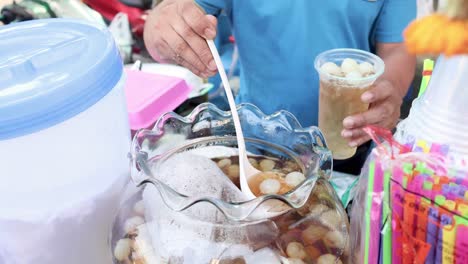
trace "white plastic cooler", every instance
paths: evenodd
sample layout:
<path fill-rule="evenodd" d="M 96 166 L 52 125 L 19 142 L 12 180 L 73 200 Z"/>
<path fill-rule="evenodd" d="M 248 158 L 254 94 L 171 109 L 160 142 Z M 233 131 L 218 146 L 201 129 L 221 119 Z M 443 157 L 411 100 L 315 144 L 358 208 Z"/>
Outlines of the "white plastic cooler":
<path fill-rule="evenodd" d="M 118 205 L 118 198 L 127 178 L 129 164 L 127 158 L 130 142 L 130 133 L 127 117 L 123 87 L 124 81 L 122 63 L 117 49 L 109 32 L 103 27 L 72 20 L 52 19 L 20 23 L 0 28 L 0 264 L 7 264 L 75 264 L 100 264 L 111 263 L 108 236 Z"/>

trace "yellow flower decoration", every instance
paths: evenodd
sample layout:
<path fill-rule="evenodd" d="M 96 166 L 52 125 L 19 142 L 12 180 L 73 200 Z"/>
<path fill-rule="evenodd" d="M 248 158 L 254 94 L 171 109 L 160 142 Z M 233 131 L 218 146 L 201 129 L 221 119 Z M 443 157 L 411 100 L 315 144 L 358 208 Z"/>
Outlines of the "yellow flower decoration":
<path fill-rule="evenodd" d="M 464 54 L 468 54 L 468 0 L 450 0 L 445 11 L 440 13 L 427 16 L 417 20 L 411 23 L 404 32 L 405 42 L 410 53 L 417 54 L 443 54 L 448 56 Z"/>

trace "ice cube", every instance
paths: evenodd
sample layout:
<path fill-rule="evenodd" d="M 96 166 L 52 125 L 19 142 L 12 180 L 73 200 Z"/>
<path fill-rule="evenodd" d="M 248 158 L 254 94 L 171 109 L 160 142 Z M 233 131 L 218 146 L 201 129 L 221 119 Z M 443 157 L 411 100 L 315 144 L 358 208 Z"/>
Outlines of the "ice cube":
<path fill-rule="evenodd" d="M 151 240 L 151 244 L 155 250 L 156 257 L 161 260 L 173 257 L 182 258 L 193 251 L 190 249 L 196 250 L 204 254 L 206 261 L 202 261 L 197 263 L 207 263 L 214 253 L 210 252 L 204 251 L 206 246 L 202 242 L 207 242 L 211 240 L 214 233 L 215 227 L 207 222 L 197 220 L 191 217 L 192 212 L 185 211 L 183 212 L 175 212 L 168 208 L 161 199 L 158 192 L 153 188 L 146 187 L 143 195 L 146 209 L 148 215 L 144 218 L 153 220 L 146 223 Z M 212 216 L 213 212 L 212 209 L 205 217 L 213 216 L 216 219 L 216 215 Z M 214 248 L 212 246 L 207 248 Z"/>
<path fill-rule="evenodd" d="M 215 162 L 208 158 L 190 153 L 181 153 L 173 156 L 160 164 L 153 169 L 153 175 L 158 179 L 163 182 L 176 191 L 187 196 L 198 197 L 207 196 L 231 202 L 233 201 L 238 202 L 248 200 L 245 196 L 222 171 Z M 195 204 L 185 211 L 192 217 L 204 221 L 221 221 L 224 217 L 221 211 L 211 204 L 203 202 Z"/>
<path fill-rule="evenodd" d="M 349 58 L 345 58 L 347 59 L 344 59 L 341 65 L 341 71 L 345 74 L 347 74 L 353 71 L 357 71 L 359 70 L 359 66 L 357 62 L 353 59 Z"/>
<path fill-rule="evenodd" d="M 305 264 L 305 263 L 302 259 L 294 258 L 289 258 L 288 260 L 288 264 Z"/>
<path fill-rule="evenodd" d="M 144 210 L 145 212 L 144 203 L 141 199 L 140 201 L 136 202 L 134 205 L 133 209 L 136 214 L 140 216 L 144 216 Z"/>
<path fill-rule="evenodd" d="M 269 248 L 264 248 L 257 251 L 251 255 L 245 257 L 246 263 L 247 264 L 281 264 L 281 262 L 278 256 L 274 251 Z"/>
<path fill-rule="evenodd" d="M 244 258 L 244 256 L 247 256 L 253 254 L 253 252 L 251 248 L 245 245 L 240 245 L 237 244 L 230 246 L 224 250 L 223 251 L 221 256 L 219 256 L 219 259 L 229 259 Z"/>
<path fill-rule="evenodd" d="M 237 244 L 232 245 L 228 245 L 224 243 L 219 243 L 204 241 L 194 241 L 192 242 L 198 246 L 188 249 L 186 249 L 183 256 L 184 264 L 213 263 L 218 263 L 217 260 L 226 259 L 231 259 L 242 258 L 247 255 L 251 255 L 253 252 L 248 246 Z"/>
<path fill-rule="evenodd" d="M 143 218 L 139 216 L 137 216 L 127 219 L 124 225 L 124 231 L 128 234 L 135 232 L 135 231 L 137 227 L 145 222 Z"/>
<path fill-rule="evenodd" d="M 247 199 L 243 194 L 211 159 L 204 156 L 194 154 L 194 152 L 177 154 L 153 168 L 153 175 L 158 179 L 166 184 L 178 192 L 185 195 L 192 196 L 209 196 L 228 201 L 243 201 Z"/>
<path fill-rule="evenodd" d="M 177 134 L 172 133 L 168 131 L 165 131 L 165 133 L 156 143 L 152 143 L 149 137 L 142 142 L 142 149 L 144 149 L 150 156 L 160 155 L 164 153 L 181 145 L 181 142 L 185 142 L 186 138 L 186 136 L 185 135 Z"/>
<path fill-rule="evenodd" d="M 216 252 L 216 248 L 214 247 L 208 247 L 204 244 L 208 241 L 193 241 L 191 242 L 198 246 L 187 247 L 183 249 L 183 263 L 185 264 L 208 263 L 212 257 L 217 255 Z"/>
<path fill-rule="evenodd" d="M 160 259 L 166 259 L 170 257 L 189 258 L 195 258 L 197 262 L 183 262 L 187 263 L 208 263 L 212 257 L 217 256 L 222 252 L 220 246 L 213 242 L 214 238 L 224 235 L 232 239 L 246 237 L 246 230 L 238 227 L 225 230 L 224 225 L 214 225 L 221 223 L 225 223 L 227 220 L 220 210 L 211 204 L 204 202 L 198 203 L 181 212 L 174 211 L 168 207 L 162 199 L 158 190 L 153 186 L 147 185 L 143 193 L 143 200 L 145 204 L 145 219 L 152 219 L 152 224 L 148 226 L 154 248 L 156 249 Z M 186 152 L 177 154 L 154 167 L 152 173 L 156 178 L 180 193 L 190 196 L 199 197 L 206 196 L 231 201 L 242 201 L 247 199 L 242 193 L 210 158 Z"/>
<path fill-rule="evenodd" d="M 223 146 L 206 146 L 208 147 L 199 148 L 195 148 L 191 150 L 188 151 L 188 153 L 192 153 L 191 154 L 209 158 L 211 159 L 214 158 L 227 157 L 234 156 L 238 155 L 238 149 L 236 148 L 227 147 Z"/>

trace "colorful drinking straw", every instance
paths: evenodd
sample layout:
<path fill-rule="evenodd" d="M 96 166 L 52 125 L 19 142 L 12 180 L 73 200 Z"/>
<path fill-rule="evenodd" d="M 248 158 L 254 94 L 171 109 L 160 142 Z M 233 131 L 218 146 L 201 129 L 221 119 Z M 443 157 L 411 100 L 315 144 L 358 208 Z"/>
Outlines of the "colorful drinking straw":
<path fill-rule="evenodd" d="M 382 221 L 383 228 L 382 235 L 383 242 L 382 243 L 383 251 L 382 264 L 392 264 L 392 230 L 391 225 L 392 213 L 390 209 L 390 179 L 391 175 L 389 171 L 384 173 L 384 178 L 383 187 L 384 189 Z"/>
<path fill-rule="evenodd" d="M 381 164 L 377 162 L 373 161 L 369 163 L 368 183 L 367 190 L 365 220 L 365 234 L 364 263 L 369 264 L 377 263 L 379 256 L 379 243 L 378 243 L 380 235 L 380 221 L 382 213 L 382 203 L 378 199 L 374 199 L 374 194 L 381 194 L 383 191 L 383 173 Z"/>
<path fill-rule="evenodd" d="M 401 167 L 393 167 L 393 176 L 395 181 L 392 185 L 391 191 L 392 193 L 392 208 L 393 212 L 392 217 L 392 227 L 393 231 L 392 236 L 392 260 L 396 263 L 402 263 L 402 232 L 401 230 L 402 226 L 398 224 L 401 223 L 400 219 L 402 219 L 403 215 L 403 201 L 404 192 L 399 184 L 403 181 L 403 172 Z"/>
<path fill-rule="evenodd" d="M 441 230 L 442 230 L 442 264 L 453 264 L 454 260 L 454 252 L 456 231 L 454 219 L 452 217 L 452 213 L 455 212 L 456 207 L 456 203 L 453 201 L 447 200 L 444 205 L 448 211 L 448 218 L 449 216 L 448 224 L 443 226 Z"/>
<path fill-rule="evenodd" d="M 422 96 L 426 90 L 428 86 L 432 73 L 434 66 L 434 61 L 429 59 L 425 59 L 423 63 L 423 70 L 421 83 L 419 92 L 418 97 Z"/>
<path fill-rule="evenodd" d="M 461 264 L 468 263 L 468 205 L 459 205 L 457 208 L 458 213 L 462 216 L 455 216 L 456 226 L 455 259 L 455 264 Z"/>
<path fill-rule="evenodd" d="M 435 252 L 436 252 L 435 248 L 437 240 L 438 230 L 439 215 L 439 211 L 438 208 L 434 207 L 430 207 L 428 215 L 429 215 L 428 223 L 427 228 L 426 241 L 431 247 L 429 251 L 428 255 L 426 259 L 425 264 L 431 264 L 435 263 Z"/>

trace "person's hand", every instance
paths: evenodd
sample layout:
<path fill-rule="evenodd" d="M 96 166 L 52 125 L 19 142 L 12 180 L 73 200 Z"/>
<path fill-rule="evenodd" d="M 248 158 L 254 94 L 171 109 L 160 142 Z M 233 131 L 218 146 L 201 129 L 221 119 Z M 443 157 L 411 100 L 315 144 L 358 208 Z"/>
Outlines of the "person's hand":
<path fill-rule="evenodd" d="M 361 96 L 362 101 L 370 104 L 369 110 L 363 113 L 347 117 L 343 121 L 344 129 L 341 134 L 348 142 L 351 147 L 355 147 L 361 145 L 369 140 L 371 138 L 361 129 L 368 125 L 375 125 L 391 129 L 395 127 L 400 117 L 400 109 L 402 102 L 402 96 L 397 88 L 389 81 L 383 79 L 379 79 L 372 88 Z"/>
<path fill-rule="evenodd" d="M 161 62 L 178 64 L 189 69 L 195 74 L 205 78 L 215 74 L 217 68 L 205 39 L 213 39 L 216 35 L 217 20 L 214 16 L 206 15 L 196 3 L 192 0 L 165 0 L 150 12 L 145 23 L 144 36 L 144 41 L 147 49 L 152 57 L 156 60 Z"/>

